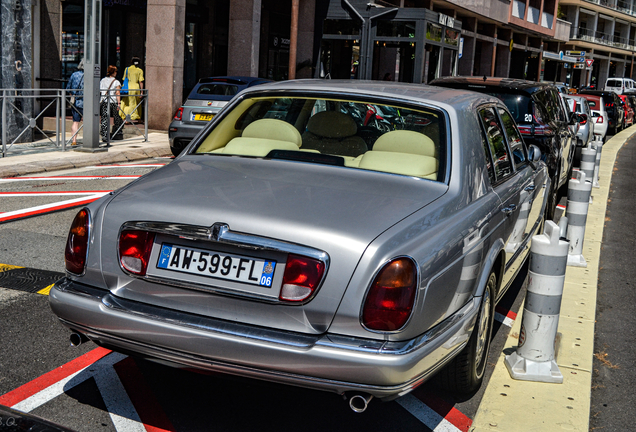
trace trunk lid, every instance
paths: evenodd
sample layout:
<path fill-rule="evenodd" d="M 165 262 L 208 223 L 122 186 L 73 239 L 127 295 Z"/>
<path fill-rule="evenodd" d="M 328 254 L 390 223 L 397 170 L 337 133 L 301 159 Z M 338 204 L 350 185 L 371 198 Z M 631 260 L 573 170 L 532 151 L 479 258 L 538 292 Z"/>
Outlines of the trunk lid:
<path fill-rule="evenodd" d="M 445 184 L 407 177 L 348 168 L 276 160 L 200 155 L 189 155 L 147 175 L 118 193 L 105 210 L 101 241 L 102 267 L 106 283 L 113 294 L 126 298 L 186 312 L 257 325 L 309 333 L 321 333 L 327 330 L 357 264 L 371 241 L 400 220 L 443 195 L 448 188 Z M 131 222 L 155 223 L 164 226 L 209 228 L 216 224 L 226 225 L 230 233 L 264 242 L 270 241 L 277 246 L 266 250 L 183 236 L 157 235 L 148 267 L 148 279 L 132 277 L 121 270 L 118 261 L 117 243 L 121 226 Z M 276 261 L 275 281 L 270 288 L 256 287 L 235 281 L 161 269 L 157 268 L 161 247 L 166 244 L 263 261 Z M 288 252 L 305 251 L 325 252 L 327 268 L 322 284 L 311 301 L 301 305 L 280 304 L 276 301 Z"/>

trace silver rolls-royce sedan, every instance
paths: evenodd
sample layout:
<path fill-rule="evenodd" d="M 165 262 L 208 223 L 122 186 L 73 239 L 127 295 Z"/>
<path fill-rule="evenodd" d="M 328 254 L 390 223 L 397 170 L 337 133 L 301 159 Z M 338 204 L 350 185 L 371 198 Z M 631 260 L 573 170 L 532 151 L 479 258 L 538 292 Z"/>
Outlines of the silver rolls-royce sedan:
<path fill-rule="evenodd" d="M 355 81 L 296 80 L 262 85 L 241 92 L 174 161 L 80 210 L 71 227 L 65 253 L 67 276 L 50 291 L 50 306 L 78 343 L 87 338 L 99 345 L 180 366 L 215 371 L 346 394 L 359 411 L 372 396 L 387 400 L 406 394 L 435 373 L 453 391 L 472 392 L 481 385 L 488 353 L 495 306 L 527 257 L 531 237 L 541 229 L 549 179 L 538 148 L 526 146 L 507 108 L 498 99 L 472 92 L 410 84 Z"/>

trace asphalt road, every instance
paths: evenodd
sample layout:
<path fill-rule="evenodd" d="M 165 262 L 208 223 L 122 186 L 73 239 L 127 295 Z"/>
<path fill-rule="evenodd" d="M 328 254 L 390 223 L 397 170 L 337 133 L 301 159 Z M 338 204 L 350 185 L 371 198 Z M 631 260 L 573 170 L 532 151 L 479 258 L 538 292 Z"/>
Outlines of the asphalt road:
<path fill-rule="evenodd" d="M 109 431 L 136 430 L 141 424 L 121 425 L 115 419 L 117 415 L 124 419 L 134 417 L 129 411 L 132 405 L 142 417 L 144 410 L 154 413 L 140 420 L 158 430 L 200 431 L 215 430 L 295 430 L 300 423 L 307 430 L 431 430 L 440 425 L 443 417 L 453 415 L 465 421 L 465 427 L 456 430 L 466 430 L 479 406 L 486 385 L 470 397 L 458 397 L 439 388 L 433 380 L 397 402 L 382 403 L 375 400 L 363 415 L 353 413 L 341 397 L 333 394 L 220 375 L 203 375 L 140 360 L 127 359 L 114 365 L 119 379 L 113 377 L 111 364 L 103 367 L 93 361 L 89 378 L 65 384 L 63 392 L 35 408 L 32 413 L 79 431 Z M 69 332 L 59 324 L 49 308 L 47 295 L 0 288 L 0 402 L 21 386 L 42 384 L 50 372 L 84 355 L 93 355 L 97 346 L 90 342 L 73 349 L 68 344 Z M 0 264 L 43 270 L 24 275 L 26 285 L 41 277 L 40 286 L 48 284 L 46 277 L 60 277 L 64 271 L 64 250 L 68 229 L 78 209 L 74 208 L 0 223 Z M 135 177 L 157 168 L 139 166 L 145 163 L 167 163 L 166 159 L 144 161 L 125 167 L 93 167 L 49 173 L 41 179 L 22 182 L 0 182 L 2 198 L 1 218 L 9 212 L 58 203 L 73 197 L 58 195 L 62 192 L 90 192 L 111 190 L 123 186 Z M 500 310 L 504 315 L 509 311 L 516 312 L 525 293 L 526 272 L 525 268 L 500 304 Z M 495 323 L 487 380 L 502 349 L 510 328 L 499 321 Z M 130 401 L 112 389 L 119 380 L 130 395 Z M 145 388 L 144 395 L 135 401 L 134 388 Z M 112 176 L 98 179 L 74 178 L 70 176 Z M 6 281 L 0 268 L 0 287 Z"/>
<path fill-rule="evenodd" d="M 635 393 L 636 381 L 634 372 L 636 365 L 636 315 L 633 310 L 636 303 L 636 267 L 634 263 L 636 256 L 636 236 L 634 220 L 635 209 L 634 188 L 636 181 L 636 136 L 632 136 L 620 150 L 614 169 L 610 191 L 600 264 L 596 314 L 594 372 L 593 376 L 590 421 L 590 430 L 617 431 L 626 431 L 635 430 L 633 414 L 636 403 Z"/>

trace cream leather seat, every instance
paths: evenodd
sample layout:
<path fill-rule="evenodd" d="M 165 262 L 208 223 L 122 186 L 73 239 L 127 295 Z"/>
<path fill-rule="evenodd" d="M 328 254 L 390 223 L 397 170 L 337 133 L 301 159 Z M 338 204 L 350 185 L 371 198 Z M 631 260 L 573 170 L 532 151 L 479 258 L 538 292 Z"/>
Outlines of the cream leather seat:
<path fill-rule="evenodd" d="M 302 142 L 302 138 L 298 130 L 292 125 L 284 121 L 276 119 L 260 119 L 249 124 L 243 131 L 241 137 L 232 138 L 220 153 L 248 156 L 265 157 L 271 150 L 298 150 Z"/>
<path fill-rule="evenodd" d="M 361 137 L 356 136 L 357 126 L 354 120 L 344 113 L 333 111 L 324 111 L 316 114 L 309 119 L 306 132 L 302 134 L 302 149 L 313 149 L 326 154 L 356 157 L 364 153 L 368 150 L 366 143 Z"/>
<path fill-rule="evenodd" d="M 437 149 L 432 139 L 426 135 L 417 132 L 406 130 L 396 130 L 381 135 L 376 141 L 373 147 L 373 151 L 384 151 L 406 153 L 428 156 L 437 158 Z"/>

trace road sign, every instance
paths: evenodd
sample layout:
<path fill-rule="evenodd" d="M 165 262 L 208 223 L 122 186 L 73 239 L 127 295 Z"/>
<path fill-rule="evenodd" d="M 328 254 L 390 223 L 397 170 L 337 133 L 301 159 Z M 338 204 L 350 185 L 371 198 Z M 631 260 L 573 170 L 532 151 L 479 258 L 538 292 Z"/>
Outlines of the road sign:
<path fill-rule="evenodd" d="M 571 56 L 582 57 L 586 55 L 586 51 L 566 51 L 566 55 Z"/>
<path fill-rule="evenodd" d="M 587 67 L 591 67 L 594 61 L 593 59 L 586 59 L 585 64 L 586 62 Z"/>
<path fill-rule="evenodd" d="M 583 63 L 577 63 L 575 64 L 574 65 L 574 69 L 583 69 L 585 68 L 585 64 Z"/>

